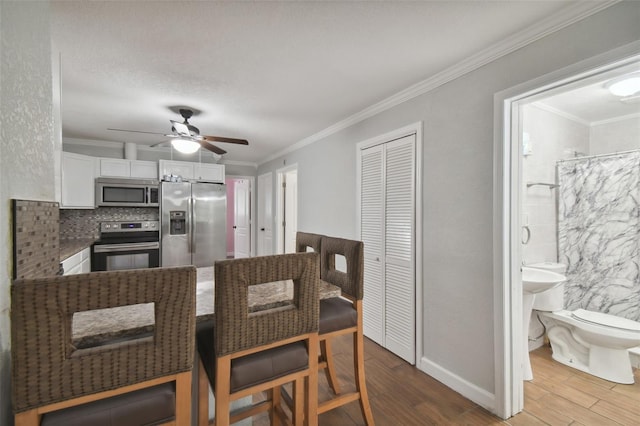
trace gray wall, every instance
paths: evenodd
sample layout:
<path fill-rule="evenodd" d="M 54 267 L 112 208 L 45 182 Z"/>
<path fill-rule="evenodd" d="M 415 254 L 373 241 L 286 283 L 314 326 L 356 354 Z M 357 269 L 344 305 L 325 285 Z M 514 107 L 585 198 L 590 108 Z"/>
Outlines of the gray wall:
<path fill-rule="evenodd" d="M 623 2 L 548 36 L 427 93 L 289 154 L 259 166 L 258 175 L 297 163 L 298 169 L 299 212 L 298 229 L 346 237 L 356 237 L 356 143 L 419 121 L 423 121 L 423 215 L 422 220 L 423 238 L 423 278 L 420 284 L 423 289 L 423 349 L 425 358 L 489 393 L 494 394 L 493 231 L 493 173 L 500 165 L 493 165 L 494 94 L 585 59 L 640 39 L 640 2 Z"/>
<path fill-rule="evenodd" d="M 61 149 L 60 143 L 54 135 L 54 125 L 52 107 L 52 73 L 48 2 L 0 2 L 0 157 L 0 364 L 0 425 L 12 424 L 10 385 L 10 324 L 9 320 L 10 298 L 10 279 L 12 272 L 10 198 L 55 201 L 55 174 L 56 165 L 53 160 Z"/>

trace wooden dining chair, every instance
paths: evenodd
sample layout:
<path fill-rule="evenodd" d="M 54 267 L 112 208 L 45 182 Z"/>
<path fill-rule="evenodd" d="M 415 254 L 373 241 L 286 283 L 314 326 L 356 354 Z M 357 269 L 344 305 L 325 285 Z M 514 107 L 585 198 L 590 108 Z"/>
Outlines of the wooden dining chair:
<path fill-rule="evenodd" d="M 324 369 L 329 386 L 337 396 L 319 404 L 318 415 L 351 402 L 358 400 L 363 417 L 367 425 L 374 425 L 373 415 L 371 410 L 366 386 L 364 364 L 364 342 L 362 318 L 362 302 L 364 291 L 363 271 L 364 265 L 364 247 L 363 242 L 301 232 L 296 234 L 296 251 L 305 252 L 310 248 L 321 253 L 320 274 L 322 280 L 341 288 L 341 297 L 320 300 L 320 323 L 319 328 L 320 350 L 319 368 Z M 345 334 L 353 334 L 353 360 L 356 391 L 342 395 L 335 371 L 331 345 L 331 338 Z M 336 270 L 336 255 L 343 256 L 346 264 L 346 271 Z"/>
<path fill-rule="evenodd" d="M 198 393 L 198 425 L 203 426 L 209 424 L 208 393 L 210 383 L 215 397 L 215 426 L 224 426 L 269 410 L 271 425 L 290 421 L 281 406 L 280 388 L 286 383 L 293 382 L 296 405 L 290 420 L 294 425 L 317 425 L 317 382 L 319 294 L 319 278 L 318 273 L 319 255 L 315 253 L 299 253 L 219 261 L 215 263 L 215 319 L 198 325 L 196 337 L 200 361 Z M 248 295 L 251 286 L 285 280 L 293 280 L 293 304 L 250 313 Z M 264 391 L 268 393 L 268 399 L 230 414 L 230 402 Z"/>
<path fill-rule="evenodd" d="M 12 301 L 11 310 L 12 400 L 16 426 L 44 426 L 107 425 L 130 426 L 145 424 L 191 425 L 191 380 L 194 355 L 196 275 L 195 267 L 180 267 L 94 273 L 15 281 L 11 287 Z M 152 330 L 140 336 L 122 336 L 116 341 L 103 341 L 97 346 L 79 348 L 72 335 L 74 314 L 95 310 L 153 302 L 155 322 Z"/>

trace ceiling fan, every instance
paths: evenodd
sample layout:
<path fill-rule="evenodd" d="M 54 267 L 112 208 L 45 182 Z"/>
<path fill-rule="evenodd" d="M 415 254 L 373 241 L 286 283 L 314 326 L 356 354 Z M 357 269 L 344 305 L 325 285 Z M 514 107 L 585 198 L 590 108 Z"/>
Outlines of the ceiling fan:
<path fill-rule="evenodd" d="M 200 146 L 219 155 L 224 155 L 226 151 L 212 144 L 211 142 L 218 142 L 248 145 L 248 141 L 244 139 L 240 139 L 217 136 L 200 135 L 199 129 L 188 122 L 193 114 L 193 110 L 184 108 L 178 111 L 185 121 L 181 122 L 170 120 L 172 126 L 171 131 L 174 133 L 168 134 L 143 131 L 109 128 L 106 130 L 140 133 L 161 135 L 172 138 L 171 142 L 173 146 L 185 153 L 194 153 Z M 152 147 L 159 146 L 169 143 L 167 140 L 157 144 L 151 145 Z M 182 150 L 177 147 L 181 145 L 186 145 L 186 150 Z"/>

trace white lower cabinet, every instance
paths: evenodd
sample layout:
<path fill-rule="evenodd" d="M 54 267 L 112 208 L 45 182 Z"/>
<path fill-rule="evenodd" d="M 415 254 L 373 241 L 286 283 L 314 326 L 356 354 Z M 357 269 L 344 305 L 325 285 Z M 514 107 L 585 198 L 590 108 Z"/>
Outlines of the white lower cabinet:
<path fill-rule="evenodd" d="M 62 261 L 62 265 L 64 270 L 64 275 L 71 275 L 91 272 L 90 253 L 90 248 L 88 247 Z"/>

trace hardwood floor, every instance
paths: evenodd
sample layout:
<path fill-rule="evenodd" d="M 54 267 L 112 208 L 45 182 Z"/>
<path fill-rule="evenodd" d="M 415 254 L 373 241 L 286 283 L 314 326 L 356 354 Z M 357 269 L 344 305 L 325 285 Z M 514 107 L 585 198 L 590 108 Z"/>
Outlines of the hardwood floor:
<path fill-rule="evenodd" d="M 640 371 L 635 370 L 636 385 L 620 385 L 596 378 L 551 360 L 551 351 L 549 347 L 544 347 L 530 353 L 535 380 L 525 383 L 525 410 L 507 421 L 503 421 L 444 385 L 413 367 L 371 341 L 365 338 L 365 365 L 369 395 L 375 421 L 377 426 L 442 425 L 490 425 L 501 424 L 518 426 L 523 425 L 640 425 Z M 354 390 L 351 363 L 351 347 L 348 335 L 334 340 L 333 345 L 339 380 L 344 391 Z M 318 422 L 322 426 L 351 426 L 364 424 L 358 403 L 355 402 L 321 415 Z M 329 394 L 325 376 L 320 375 L 320 398 L 327 398 Z M 263 415 L 255 419 L 254 426 L 265 426 L 269 424 L 268 417 Z"/>

